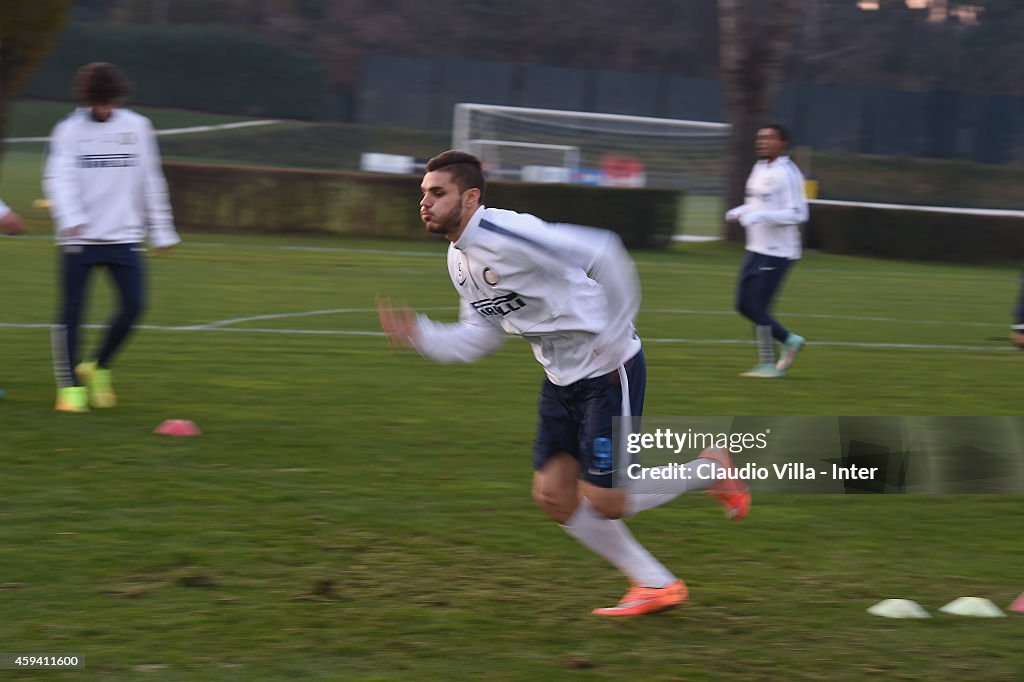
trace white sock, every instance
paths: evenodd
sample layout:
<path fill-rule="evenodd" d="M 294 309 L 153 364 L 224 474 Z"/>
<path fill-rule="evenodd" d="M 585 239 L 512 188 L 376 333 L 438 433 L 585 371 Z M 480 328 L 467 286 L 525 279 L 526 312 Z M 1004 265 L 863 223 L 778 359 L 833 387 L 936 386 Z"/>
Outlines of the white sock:
<path fill-rule="evenodd" d="M 776 363 L 775 342 L 772 336 L 771 326 L 767 325 L 756 325 L 756 334 L 760 364 L 769 364 L 773 365 Z"/>
<path fill-rule="evenodd" d="M 714 477 L 718 464 L 713 460 L 706 458 L 699 458 L 681 466 L 669 465 L 642 469 L 626 488 L 626 515 L 631 516 L 645 510 L 660 506 L 687 492 L 704 490 L 713 486 L 716 481 Z M 655 472 L 658 478 L 654 477 Z"/>
<path fill-rule="evenodd" d="M 661 588 L 674 582 L 678 579 L 644 548 L 633 536 L 623 521 L 610 519 L 597 513 L 588 499 L 583 498 L 574 513 L 563 526 L 568 533 L 586 547 L 611 563 L 635 583 L 642 586 Z"/>

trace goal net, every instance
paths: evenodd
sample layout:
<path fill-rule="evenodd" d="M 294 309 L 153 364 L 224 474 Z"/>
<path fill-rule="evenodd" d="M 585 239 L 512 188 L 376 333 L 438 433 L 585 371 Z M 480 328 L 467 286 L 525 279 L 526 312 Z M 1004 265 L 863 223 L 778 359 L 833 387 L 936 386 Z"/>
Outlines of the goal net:
<path fill-rule="evenodd" d="M 478 155 L 490 177 L 540 182 L 563 182 L 680 189 L 703 195 L 721 196 L 725 191 L 728 125 L 721 123 L 467 103 L 455 104 L 451 147 Z"/>

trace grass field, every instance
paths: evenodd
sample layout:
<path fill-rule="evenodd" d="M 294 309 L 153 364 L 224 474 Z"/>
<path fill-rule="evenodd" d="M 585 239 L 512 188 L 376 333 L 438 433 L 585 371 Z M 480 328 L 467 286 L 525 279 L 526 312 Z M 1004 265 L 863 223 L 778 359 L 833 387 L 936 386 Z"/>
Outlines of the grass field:
<path fill-rule="evenodd" d="M 1024 616 L 982 622 L 940 615 L 928 621 L 886 621 L 864 611 L 883 597 L 913 598 L 931 611 L 960 595 L 985 596 L 1003 607 L 1024 589 L 1021 495 L 816 496 L 763 494 L 742 524 L 728 524 L 705 495 L 687 496 L 629 522 L 638 537 L 691 587 L 690 604 L 665 614 L 626 622 L 599 621 L 588 612 L 618 599 L 624 580 L 541 515 L 529 499 L 530 454 L 539 371 L 525 343 L 512 338 L 497 356 L 472 366 L 440 366 L 388 350 L 371 307 L 378 293 L 453 320 L 455 299 L 443 265 L 444 244 L 191 234 L 172 257 L 150 259 L 151 309 L 115 369 L 121 404 L 114 410 L 75 415 L 54 414 L 48 331 L 56 298 L 50 221 L 31 201 L 39 197 L 40 145 L 16 146 L 3 156 L 0 196 L 23 214 L 34 235 L 0 241 L 6 295 L 0 305 L 0 389 L 0 455 L 5 466 L 0 538 L 5 550 L 0 652 L 78 654 L 87 668 L 67 678 L 115 680 L 466 680 L 629 679 L 674 680 L 1018 680 L 1024 678 Z M 794 269 L 780 303 L 779 315 L 812 344 L 786 379 L 753 384 L 735 375 L 755 362 L 749 328 L 731 310 L 732 286 L 741 253 L 727 244 L 701 244 L 636 255 L 646 293 L 640 324 L 650 368 L 648 415 L 1018 415 L 1021 354 L 985 339 L 1006 334 L 1018 274 L 1012 269 L 888 262 L 810 254 Z M 234 159 L 266 131 L 176 138 L 185 159 L 197 149 Z M 684 232 L 714 231 L 721 211 L 715 199 L 689 199 Z M 42 107 L 16 115 L 10 135 L 43 135 L 64 111 Z M 192 418 L 205 432 L 198 439 L 167 439 L 151 433 L 166 418 Z M 158 128 L 206 124 L 238 119 L 148 110 Z M 89 320 L 100 325 L 110 311 L 108 282 L 95 278 Z M 299 137 L 283 139 L 321 139 L 342 146 L 351 131 L 317 132 L 295 123 Z M 21 671 L 17 679 L 53 679 L 53 673 Z"/>
<path fill-rule="evenodd" d="M 759 496 L 748 520 L 729 525 L 711 499 L 689 495 L 630 522 L 639 539 L 691 585 L 690 604 L 658 616 L 622 622 L 598 620 L 588 610 L 617 600 L 624 580 L 532 507 L 529 456 L 540 371 L 524 343 L 512 338 L 495 357 L 471 366 L 440 366 L 387 349 L 371 309 L 378 292 L 452 320 L 456 298 L 444 270 L 442 244 L 186 235 L 186 243 L 168 258 L 151 258 L 152 310 L 116 366 L 121 406 L 84 415 L 54 414 L 47 329 L 55 300 L 53 247 L 41 237 L 0 240 L 0 264 L 8 294 L 0 305 L 0 385 L 10 393 L 0 404 L 0 446 L 5 470 L 0 541 L 4 548 L 2 650 L 79 654 L 88 668 L 60 679 L 151 680 L 467 680 L 628 679 L 673 680 L 1018 680 L 1024 676 L 1024 616 L 982 621 L 941 615 L 927 621 L 889 621 L 866 615 L 865 608 L 886 597 L 914 598 L 931 611 L 960 595 L 986 596 L 1003 607 L 1022 591 L 1022 496 Z M 646 412 L 652 415 L 1018 415 L 1021 354 L 983 340 L 1005 332 L 1017 274 L 1010 269 L 953 267 L 810 255 L 792 272 L 778 312 L 812 343 L 786 379 L 753 384 L 735 375 L 755 360 L 749 330 L 729 308 L 739 251 L 716 243 L 637 255 L 646 296 L 640 321 L 651 371 Z M 192 418 L 205 432 L 198 439 L 167 439 L 150 433 L 166 418 Z M 109 310 L 107 282 L 95 280 L 89 320 L 100 324 Z M 17 679 L 54 679 L 51 672 L 20 672 Z"/>

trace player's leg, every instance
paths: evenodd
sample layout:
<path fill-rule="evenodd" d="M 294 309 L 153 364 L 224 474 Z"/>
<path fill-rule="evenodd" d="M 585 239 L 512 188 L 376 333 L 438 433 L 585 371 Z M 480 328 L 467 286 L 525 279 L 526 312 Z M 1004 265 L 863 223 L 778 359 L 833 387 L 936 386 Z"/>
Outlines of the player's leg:
<path fill-rule="evenodd" d="M 539 469 L 534 472 L 532 495 L 535 502 L 547 515 L 560 524 L 565 524 L 575 511 L 579 503 L 577 484 L 579 476 L 579 461 L 568 453 L 560 452 L 548 456 Z"/>
<path fill-rule="evenodd" d="M 759 285 L 757 306 L 758 324 L 768 324 L 773 339 L 780 342 L 785 342 L 790 333 L 771 313 L 775 298 L 780 293 L 782 285 L 791 263 L 789 259 L 768 256 L 764 256 L 764 263 Z"/>
<path fill-rule="evenodd" d="M 119 299 L 119 307 L 110 320 L 107 331 L 95 359 L 78 366 L 78 372 L 88 385 L 90 393 L 90 400 L 94 407 L 112 407 L 116 405 L 116 396 L 113 389 L 110 367 L 114 355 L 126 340 L 143 310 L 145 293 L 143 263 L 138 245 L 123 244 L 106 247 L 110 250 L 107 262 Z"/>
<path fill-rule="evenodd" d="M 768 311 L 771 299 L 771 278 L 775 270 L 772 257 L 748 252 L 748 256 L 741 274 L 737 297 L 737 308 L 755 324 L 755 337 L 758 353 L 758 365 L 740 376 L 765 377 L 773 377 L 782 375 L 775 369 L 776 361 L 775 343 L 772 333 L 772 319 Z"/>
<path fill-rule="evenodd" d="M 579 495 L 580 464 L 577 451 L 580 417 L 578 400 L 583 389 L 578 383 L 570 387 L 558 387 L 545 380 L 539 407 L 537 440 L 535 445 L 533 495 L 538 505 L 580 543 L 618 568 L 638 587 L 672 585 L 675 578 L 638 543 L 621 520 L 612 520 L 598 513 L 588 498 Z M 656 608 L 648 596 L 637 608 L 649 612 L 667 607 Z M 678 597 L 679 590 L 674 588 L 672 592 Z M 628 615 L 617 611 L 615 615 Z"/>
<path fill-rule="evenodd" d="M 79 331 L 86 298 L 89 274 L 92 267 L 92 253 L 90 247 L 81 245 L 67 245 L 60 250 L 58 270 L 59 274 L 60 304 L 57 319 L 51 330 L 51 346 L 57 391 L 56 410 L 68 412 L 84 412 L 88 410 L 88 397 L 86 388 L 80 384 L 73 370 L 79 359 Z"/>
<path fill-rule="evenodd" d="M 618 568 L 634 585 L 660 587 L 671 584 L 677 579 L 638 543 L 622 521 L 610 519 L 598 513 L 587 497 L 578 495 L 579 461 L 567 452 L 553 453 L 534 474 L 533 495 L 538 505 L 580 543 Z"/>
<path fill-rule="evenodd" d="M 734 308 L 741 315 L 753 323 L 756 312 L 754 301 L 753 279 L 757 273 L 757 254 L 745 250 L 745 257 L 738 274 L 736 283 Z"/>
<path fill-rule="evenodd" d="M 682 465 L 682 469 L 692 474 L 688 477 L 671 474 L 679 472 L 679 468 L 668 465 L 645 468 L 630 461 L 628 453 L 622 448 L 613 453 L 614 461 L 612 468 L 618 476 L 614 483 L 601 476 L 600 465 L 594 466 L 594 451 L 589 439 L 582 439 L 580 444 L 583 475 L 580 484 L 583 494 L 590 498 L 598 512 L 610 518 L 620 518 L 662 505 L 687 492 L 706 491 L 720 499 L 726 507 L 726 517 L 736 520 L 745 516 L 750 504 L 750 497 L 744 484 L 735 482 L 734 467 L 727 451 L 713 448 L 704 451 L 695 459 Z M 622 368 L 619 378 L 608 390 L 606 401 L 591 401 L 585 432 L 593 424 L 612 420 L 601 413 L 608 410 L 614 416 L 633 417 L 631 430 L 640 428 L 639 418 L 642 413 L 646 386 L 646 365 L 643 353 L 639 353 L 629 365 Z M 743 492 L 740 496 L 721 497 L 724 493 Z M 628 401 L 623 401 L 623 384 L 627 387 Z"/>
<path fill-rule="evenodd" d="M 130 334 L 143 311 L 145 299 L 144 268 L 139 245 L 118 245 L 117 252 L 110 262 L 110 271 L 119 295 L 119 307 L 111 319 L 106 336 L 96 358 L 98 366 L 102 368 L 109 368 L 115 353 L 119 350 Z"/>
<path fill-rule="evenodd" d="M 610 616 L 639 615 L 658 612 L 682 603 L 687 597 L 686 586 L 643 547 L 634 537 L 620 517 L 625 513 L 627 501 L 623 489 L 615 487 L 618 463 L 613 447 L 613 420 L 617 417 L 630 417 L 642 414 L 646 385 L 646 366 L 642 351 L 616 371 L 604 376 L 580 382 L 579 406 L 583 409 L 579 429 L 580 478 L 581 502 L 576 514 L 566 523 L 567 531 L 579 538 L 590 532 L 600 531 L 606 552 L 610 546 L 616 549 L 609 558 L 630 580 L 631 586 L 616 606 L 596 609 L 594 614 Z"/>
<path fill-rule="evenodd" d="M 765 326 L 763 304 L 764 297 L 762 289 L 764 272 L 762 270 L 764 256 L 753 252 L 747 251 L 737 279 L 735 307 L 740 314 L 754 323 L 758 355 L 758 364 L 751 370 L 743 374 L 743 376 L 752 376 L 763 374 L 767 369 L 775 364 L 775 348 L 770 336 L 770 327 Z"/>
<path fill-rule="evenodd" d="M 803 337 L 788 330 L 771 314 L 772 307 L 781 290 L 784 281 L 794 261 L 788 259 L 770 257 L 772 269 L 766 272 L 762 287 L 762 309 L 764 310 L 765 320 L 770 325 L 772 338 L 782 344 L 782 351 L 776 365 L 777 370 L 784 371 L 792 365 L 797 355 L 805 345 L 806 341 Z"/>

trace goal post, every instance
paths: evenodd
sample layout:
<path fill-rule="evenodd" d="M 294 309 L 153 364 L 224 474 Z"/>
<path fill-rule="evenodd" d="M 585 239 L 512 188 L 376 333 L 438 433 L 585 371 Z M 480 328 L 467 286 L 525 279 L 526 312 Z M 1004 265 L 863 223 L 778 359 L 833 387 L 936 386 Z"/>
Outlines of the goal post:
<path fill-rule="evenodd" d="M 545 176 L 550 181 L 682 189 L 696 194 L 722 196 L 725 191 L 729 126 L 725 123 L 470 103 L 457 103 L 453 112 L 452 147 L 478 156 L 491 176 L 496 178 L 534 180 Z"/>
<path fill-rule="evenodd" d="M 579 169 L 579 147 L 571 145 L 504 140 L 470 139 L 466 144 L 466 149 L 479 158 L 492 177 L 501 177 L 508 173 L 520 175 L 522 180 L 542 182 L 546 181 L 571 182 L 573 169 Z"/>

